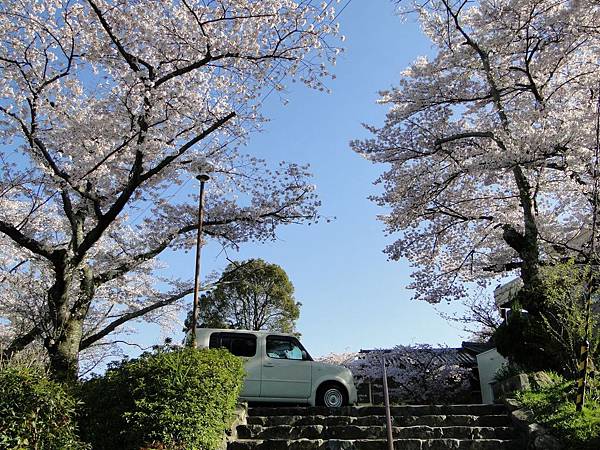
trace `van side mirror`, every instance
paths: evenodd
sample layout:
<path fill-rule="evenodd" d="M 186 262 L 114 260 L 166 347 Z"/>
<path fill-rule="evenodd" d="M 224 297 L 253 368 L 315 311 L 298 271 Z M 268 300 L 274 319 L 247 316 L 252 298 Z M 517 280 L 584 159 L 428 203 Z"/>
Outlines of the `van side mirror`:
<path fill-rule="evenodd" d="M 302 355 L 302 360 L 307 360 L 309 359 L 308 356 L 307 352 L 304 350 L 301 351 Z"/>

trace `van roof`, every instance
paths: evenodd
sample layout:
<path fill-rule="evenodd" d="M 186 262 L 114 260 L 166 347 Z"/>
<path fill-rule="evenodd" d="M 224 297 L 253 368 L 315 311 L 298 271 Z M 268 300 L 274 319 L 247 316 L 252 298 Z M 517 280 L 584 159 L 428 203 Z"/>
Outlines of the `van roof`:
<path fill-rule="evenodd" d="M 205 328 L 197 327 L 197 333 L 214 332 L 239 333 L 247 333 L 257 335 L 277 335 L 295 337 L 293 334 L 280 332 L 263 330 L 257 331 L 252 330 L 234 329 Z"/>

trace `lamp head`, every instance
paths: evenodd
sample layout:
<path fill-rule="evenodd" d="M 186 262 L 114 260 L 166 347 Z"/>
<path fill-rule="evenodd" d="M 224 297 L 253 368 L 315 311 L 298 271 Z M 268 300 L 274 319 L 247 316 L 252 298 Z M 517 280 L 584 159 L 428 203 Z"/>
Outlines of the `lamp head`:
<path fill-rule="evenodd" d="M 193 166 L 194 170 L 198 175 L 195 177 L 201 182 L 207 182 L 210 178 L 209 174 L 214 170 L 213 166 L 205 159 L 201 157 Z"/>

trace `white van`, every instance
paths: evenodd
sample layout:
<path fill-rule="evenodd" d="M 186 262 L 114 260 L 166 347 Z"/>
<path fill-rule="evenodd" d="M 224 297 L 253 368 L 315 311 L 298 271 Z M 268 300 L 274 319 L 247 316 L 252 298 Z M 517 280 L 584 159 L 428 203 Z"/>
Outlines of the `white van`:
<path fill-rule="evenodd" d="M 317 362 L 313 360 L 296 337 L 284 334 L 261 331 L 197 328 L 197 347 L 202 348 L 225 348 L 235 355 L 245 359 L 246 379 L 239 399 L 246 401 L 307 403 L 312 406 L 319 405 L 330 407 L 339 407 L 357 402 L 357 394 L 352 374 L 349 370 L 341 366 Z"/>

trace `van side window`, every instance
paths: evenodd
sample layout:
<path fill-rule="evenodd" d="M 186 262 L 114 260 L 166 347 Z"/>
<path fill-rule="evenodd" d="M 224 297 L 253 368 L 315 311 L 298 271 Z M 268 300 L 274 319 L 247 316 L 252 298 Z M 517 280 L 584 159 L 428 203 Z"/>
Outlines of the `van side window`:
<path fill-rule="evenodd" d="M 234 356 L 251 357 L 256 356 L 257 340 L 255 335 L 242 333 L 214 333 L 210 335 L 209 348 L 225 348 L 231 352 Z"/>
<path fill-rule="evenodd" d="M 282 336 L 268 336 L 266 340 L 266 352 L 268 357 L 276 359 L 303 360 L 309 360 L 308 355 L 299 342 L 294 338 Z"/>

